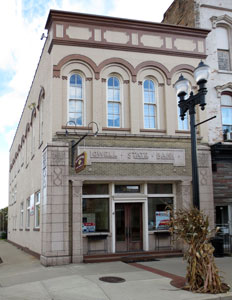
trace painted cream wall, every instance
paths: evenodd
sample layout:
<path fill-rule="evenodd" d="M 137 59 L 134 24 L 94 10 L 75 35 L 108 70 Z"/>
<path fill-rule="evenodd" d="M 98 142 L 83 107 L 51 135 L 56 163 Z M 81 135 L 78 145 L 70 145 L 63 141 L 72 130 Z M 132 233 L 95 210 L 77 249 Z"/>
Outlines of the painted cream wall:
<path fill-rule="evenodd" d="M 180 133 L 175 132 L 178 128 L 175 90 L 173 85 L 181 73 L 186 73 L 191 79 L 192 85 L 194 85 L 194 79 L 188 73 L 179 71 L 173 75 L 171 85 L 168 85 L 164 74 L 159 69 L 154 67 L 142 69 L 138 74 L 136 83 L 132 82 L 131 74 L 125 67 L 119 64 L 111 64 L 104 68 L 100 74 L 100 79 L 96 80 L 90 66 L 80 61 L 74 61 L 62 67 L 60 78 L 53 78 L 53 86 L 54 92 L 53 103 L 54 115 L 58 117 L 53 121 L 53 136 L 62 129 L 62 126 L 66 125 L 67 119 L 67 110 L 68 80 L 62 79 L 62 75 L 68 77 L 72 71 L 78 70 L 85 74 L 86 78 L 90 77 L 93 81 L 85 81 L 87 106 L 87 111 L 85 123 L 85 127 L 91 120 L 95 120 L 98 124 L 101 133 L 103 127 L 107 127 L 106 120 L 106 82 L 101 82 L 110 74 L 118 74 L 123 79 L 130 82 L 126 84 L 122 84 L 123 88 L 123 117 L 124 123 L 122 127 L 130 129 L 128 132 L 134 134 L 140 134 L 140 129 L 143 129 L 143 102 L 142 85 L 137 84 L 147 76 L 151 76 L 157 83 L 157 87 L 159 124 L 157 129 L 166 130 L 166 135 L 180 135 Z M 153 61 L 161 63 L 170 71 L 175 67 L 183 63 L 183 58 L 178 56 L 173 56 L 153 54 L 135 53 L 132 55 L 126 51 L 105 50 L 81 47 L 63 46 L 62 51 L 56 44 L 52 49 L 53 60 L 56 65 L 63 57 L 77 53 L 88 57 L 98 64 L 108 58 L 116 57 L 124 59 L 134 67 L 145 61 Z M 193 58 L 185 58 L 184 63 L 189 65 L 194 68 L 199 64 L 199 59 Z M 205 112 L 200 112 L 198 117 L 200 122 L 205 119 Z M 159 135 L 165 134 L 156 132 Z M 182 136 L 187 134 L 181 133 Z M 207 136 L 204 136 L 205 141 Z"/>
<path fill-rule="evenodd" d="M 10 151 L 10 164 L 15 156 L 15 153 L 19 150 L 18 145 L 23 144 L 15 163 L 9 174 L 9 206 L 8 219 L 9 217 L 8 239 L 18 244 L 28 248 L 36 253 L 40 253 L 41 249 L 41 244 L 40 231 L 33 231 L 34 225 L 34 216 L 30 216 L 30 231 L 25 231 L 26 221 L 26 200 L 34 193 L 41 190 L 41 171 L 42 151 L 47 142 L 51 140 L 51 126 L 50 122 L 51 108 L 50 99 L 52 98 L 51 79 L 51 58 L 48 53 L 48 45 L 45 44 L 31 88 L 29 92 L 21 118 Z M 40 112 L 37 108 L 39 96 L 41 90 L 41 86 L 43 86 L 45 90 L 45 97 L 40 106 L 40 111 L 43 105 L 43 143 L 41 144 L 39 140 L 39 116 Z M 24 204 L 24 219 L 22 231 L 19 231 L 20 225 L 20 205 L 22 201 Z M 34 156 L 31 153 L 31 147 L 32 131 L 31 120 L 33 125 L 35 144 Z M 11 203 L 12 192 L 17 185 L 16 203 Z M 24 143 L 22 143 L 22 137 L 25 133 L 26 127 L 29 122 L 29 129 Z M 32 118 L 32 109 L 29 108 L 34 106 L 35 102 L 36 116 Z M 13 230 L 13 220 L 17 215 L 16 226 L 16 230 Z M 48 73 L 47 77 L 43 76 Z"/>
<path fill-rule="evenodd" d="M 101 133 L 105 133 L 104 129 L 107 125 L 106 120 L 107 111 L 106 98 L 106 78 L 111 74 L 118 74 L 122 82 L 123 127 L 129 129 L 125 133 L 145 136 L 154 135 L 154 132 L 141 132 L 143 125 L 142 81 L 147 76 L 151 76 L 157 84 L 158 108 L 159 115 L 158 128 L 161 132 L 155 131 L 156 136 L 189 136 L 189 134 L 177 132 L 177 103 L 173 84 L 177 80 L 181 70 L 174 74 L 169 86 L 162 70 L 155 67 L 141 69 L 137 77 L 137 81 L 133 82 L 132 77 L 128 69 L 124 66 L 114 63 L 105 66 L 100 73 L 100 78 L 96 81 L 94 71 L 87 63 L 76 61 L 66 63 L 61 70 L 60 77 L 53 77 L 53 66 L 66 56 L 74 54 L 85 55 L 98 65 L 103 61 L 109 58 L 121 58 L 131 64 L 134 68 L 144 61 L 157 61 L 170 71 L 174 68 L 184 63 L 194 68 L 199 64 L 199 58 L 184 57 L 178 56 L 135 52 L 62 45 L 54 45 L 50 53 L 48 49 L 53 34 L 51 30 L 43 51 L 33 83 L 27 99 L 20 123 L 10 152 L 10 162 L 12 162 L 26 128 L 27 123 L 31 122 L 31 111 L 29 107 L 33 102 L 37 104 L 40 91 L 43 85 L 45 92 L 45 97 L 42 101 L 44 106 L 44 133 L 43 144 L 39 147 L 38 139 L 39 117 L 39 110 L 36 108 L 36 115 L 32 121 L 34 127 L 36 142 L 34 156 L 31 155 L 31 140 L 32 132 L 31 125 L 22 149 L 19 153 L 24 153 L 27 144 L 28 159 L 21 165 L 18 158 L 10 173 L 10 192 L 17 184 L 17 202 L 9 206 L 9 239 L 37 253 L 41 253 L 41 232 L 33 232 L 33 222 L 31 217 L 31 227 L 29 232 L 24 230 L 19 232 L 19 221 L 20 203 L 24 201 L 24 225 L 26 220 L 26 199 L 32 194 L 41 189 L 42 150 L 57 137 L 56 133 L 62 131 L 67 122 L 67 89 L 69 76 L 74 71 L 81 72 L 84 76 L 86 107 L 85 127 L 92 120 L 97 122 Z M 17 215 L 16 230 L 12 226 L 12 219 Z M 80 189 L 78 185 L 76 201 L 80 201 Z M 185 75 L 192 80 L 192 75 L 183 70 Z M 62 193 L 58 201 L 64 201 Z M 200 122 L 204 118 L 199 114 Z M 79 131 L 86 132 L 86 128 Z M 41 192 L 41 202 L 43 200 Z M 112 130 L 114 135 L 116 131 Z"/>

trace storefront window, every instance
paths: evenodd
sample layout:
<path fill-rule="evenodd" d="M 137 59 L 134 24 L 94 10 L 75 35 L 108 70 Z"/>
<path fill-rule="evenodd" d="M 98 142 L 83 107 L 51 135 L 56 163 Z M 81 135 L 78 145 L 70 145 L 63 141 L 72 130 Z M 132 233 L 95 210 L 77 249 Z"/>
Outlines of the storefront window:
<path fill-rule="evenodd" d="M 109 193 L 109 191 L 108 184 L 84 184 L 83 187 L 83 195 L 108 195 Z"/>
<path fill-rule="evenodd" d="M 152 198 L 148 198 L 148 226 L 149 230 L 168 230 L 169 226 L 168 223 L 170 219 L 170 208 L 172 208 L 173 204 L 173 198 L 171 197 L 150 197 Z"/>
<path fill-rule="evenodd" d="M 108 232 L 109 230 L 109 199 L 107 198 L 83 198 L 83 210 L 82 225 L 82 229 L 83 233 L 104 232 Z"/>
<path fill-rule="evenodd" d="M 148 194 L 172 194 L 172 184 L 150 184 L 152 183 L 148 184 Z"/>

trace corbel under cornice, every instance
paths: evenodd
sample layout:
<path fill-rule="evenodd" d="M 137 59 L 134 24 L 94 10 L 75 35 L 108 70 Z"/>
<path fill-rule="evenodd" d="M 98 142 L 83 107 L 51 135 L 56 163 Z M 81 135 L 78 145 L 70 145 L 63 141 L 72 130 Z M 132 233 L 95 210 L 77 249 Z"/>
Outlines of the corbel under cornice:
<path fill-rule="evenodd" d="M 212 28 L 216 28 L 217 24 L 220 23 L 224 23 L 224 22 L 228 24 L 232 25 L 232 18 L 226 14 L 224 15 L 216 17 L 218 16 L 212 16 L 210 19 L 212 23 Z"/>
<path fill-rule="evenodd" d="M 219 87 L 219 85 L 215 87 L 215 88 L 217 92 L 217 97 L 220 98 L 221 96 L 221 94 L 222 92 L 227 90 L 232 91 L 232 82 L 229 82 L 223 85 L 220 85 Z"/>

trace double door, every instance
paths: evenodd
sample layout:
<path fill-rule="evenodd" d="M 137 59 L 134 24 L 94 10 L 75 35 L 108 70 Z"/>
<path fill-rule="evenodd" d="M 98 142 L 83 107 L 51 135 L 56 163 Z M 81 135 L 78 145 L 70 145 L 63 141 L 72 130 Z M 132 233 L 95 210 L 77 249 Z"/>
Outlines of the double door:
<path fill-rule="evenodd" d="M 117 203 L 115 206 L 116 240 L 116 252 L 133 251 L 138 251 L 143 249 L 143 241 L 142 218 L 142 203 Z"/>

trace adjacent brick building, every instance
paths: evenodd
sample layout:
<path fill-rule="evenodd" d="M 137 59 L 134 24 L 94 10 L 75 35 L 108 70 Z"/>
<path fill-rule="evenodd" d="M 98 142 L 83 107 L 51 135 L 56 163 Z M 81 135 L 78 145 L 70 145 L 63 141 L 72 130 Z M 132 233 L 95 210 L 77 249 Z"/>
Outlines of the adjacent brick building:
<path fill-rule="evenodd" d="M 231 0 L 175 0 L 164 15 L 163 23 L 170 24 L 175 24 L 197 28 L 204 28 L 211 31 L 206 39 L 206 49 L 207 57 L 206 62 L 211 68 L 212 72 L 207 86 L 209 95 L 207 102 L 207 118 L 217 115 L 217 118 L 208 123 L 208 139 L 212 149 L 212 158 L 214 185 L 214 199 L 216 222 L 226 234 L 232 234 L 232 191 L 231 186 L 232 154 L 232 37 L 232 4 Z"/>

